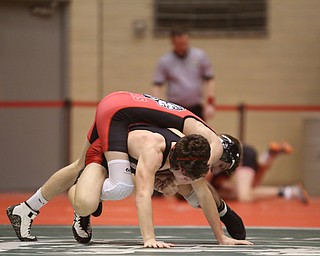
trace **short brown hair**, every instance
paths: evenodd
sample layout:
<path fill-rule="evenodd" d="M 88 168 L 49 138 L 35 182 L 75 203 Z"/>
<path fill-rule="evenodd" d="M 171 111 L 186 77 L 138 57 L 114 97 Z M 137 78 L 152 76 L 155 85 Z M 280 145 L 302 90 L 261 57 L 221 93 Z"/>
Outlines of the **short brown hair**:
<path fill-rule="evenodd" d="M 185 36 L 183 35 L 188 35 L 188 31 L 185 28 L 181 27 L 175 27 L 171 29 L 170 34 L 171 39 L 176 37 Z"/>
<path fill-rule="evenodd" d="M 171 168 L 176 169 L 181 168 L 184 175 L 189 177 L 193 179 L 197 179 L 206 175 L 208 171 L 208 161 L 210 157 L 210 145 L 207 139 L 200 135 L 196 134 L 191 134 L 180 139 L 172 149 L 170 153 L 170 162 Z"/>

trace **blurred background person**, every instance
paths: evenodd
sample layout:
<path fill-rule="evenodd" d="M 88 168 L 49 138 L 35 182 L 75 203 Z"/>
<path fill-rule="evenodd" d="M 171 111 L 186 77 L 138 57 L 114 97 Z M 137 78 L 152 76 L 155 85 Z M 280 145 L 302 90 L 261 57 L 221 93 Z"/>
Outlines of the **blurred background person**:
<path fill-rule="evenodd" d="M 238 167 L 234 174 L 232 176 L 228 176 L 223 173 L 211 174 L 208 178 L 210 182 L 216 189 L 221 197 L 227 200 L 237 200 L 241 202 L 253 202 L 258 200 L 275 198 L 276 197 L 282 197 L 286 199 L 297 199 L 306 204 L 309 202 L 309 196 L 301 183 L 284 186 L 271 186 L 261 185 L 261 182 L 266 172 L 271 168 L 274 161 L 279 155 L 288 154 L 292 153 L 292 148 L 290 144 L 284 141 L 280 142 L 274 142 L 270 143 L 268 150 L 259 157 L 257 156 L 257 152 L 255 148 L 249 145 L 244 145 L 243 148 L 244 152 L 242 165 Z"/>
<path fill-rule="evenodd" d="M 202 49 L 191 47 L 189 45 L 189 36 L 186 30 L 180 29 L 173 29 L 171 32 L 171 36 L 172 50 L 161 57 L 156 68 L 153 80 L 152 95 L 161 98 L 163 93 L 163 85 L 167 83 L 166 99 L 171 102 L 181 105 L 205 120 L 212 118 L 214 114 L 215 108 L 214 77 L 210 60 L 207 55 Z"/>

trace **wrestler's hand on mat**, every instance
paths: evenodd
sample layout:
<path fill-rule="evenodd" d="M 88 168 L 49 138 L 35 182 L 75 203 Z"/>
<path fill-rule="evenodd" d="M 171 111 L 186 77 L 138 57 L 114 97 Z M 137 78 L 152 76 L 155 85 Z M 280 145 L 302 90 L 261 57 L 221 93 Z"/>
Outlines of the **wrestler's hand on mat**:
<path fill-rule="evenodd" d="M 151 239 L 144 242 L 144 248 L 167 248 L 174 247 L 175 245 L 171 243 L 167 243 L 162 241 L 156 241 L 155 239 Z"/>
<path fill-rule="evenodd" d="M 238 240 L 231 238 L 230 238 L 225 235 L 223 235 L 221 241 L 217 241 L 219 242 L 219 245 L 253 245 L 253 243 L 249 241 L 245 240 Z"/>

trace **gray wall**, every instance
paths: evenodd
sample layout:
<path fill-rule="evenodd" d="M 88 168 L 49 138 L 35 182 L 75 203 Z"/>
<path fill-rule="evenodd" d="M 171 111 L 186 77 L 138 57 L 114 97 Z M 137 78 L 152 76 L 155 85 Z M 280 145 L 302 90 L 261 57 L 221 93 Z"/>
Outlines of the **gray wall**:
<path fill-rule="evenodd" d="M 67 94 L 66 87 L 66 77 L 67 71 L 66 67 L 65 30 L 66 24 L 65 20 L 67 5 L 59 5 L 52 10 L 52 14 L 47 16 L 41 16 L 33 14 L 34 3 L 30 1 L 0 1 L 0 101 L 57 101 L 64 100 Z M 63 107 L 0 107 L 0 139 L 1 143 L 0 150 L 0 191 L 29 191 L 37 188 L 57 169 L 67 163 L 68 135 L 66 118 L 67 112 Z"/>

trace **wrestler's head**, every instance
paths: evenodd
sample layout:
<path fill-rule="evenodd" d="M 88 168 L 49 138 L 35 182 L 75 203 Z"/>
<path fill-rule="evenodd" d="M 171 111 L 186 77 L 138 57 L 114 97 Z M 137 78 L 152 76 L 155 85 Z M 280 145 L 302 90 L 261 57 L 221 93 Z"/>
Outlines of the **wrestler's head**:
<path fill-rule="evenodd" d="M 223 134 L 219 136 L 223 149 L 223 153 L 218 162 L 210 166 L 210 170 L 215 174 L 217 174 L 220 172 L 224 171 L 226 174 L 231 175 L 236 169 L 239 165 L 242 160 L 243 156 L 243 149 L 241 144 L 238 139 L 230 135 L 226 134 Z"/>
<path fill-rule="evenodd" d="M 207 139 L 200 135 L 195 134 L 191 134 L 182 138 L 175 144 L 171 150 L 169 155 L 170 165 L 170 169 L 173 173 L 178 183 L 189 183 L 206 175 L 209 169 L 208 161 L 210 157 L 210 145 Z"/>

